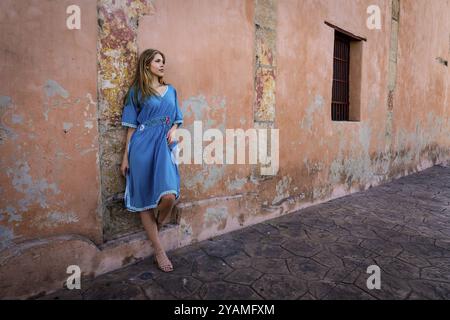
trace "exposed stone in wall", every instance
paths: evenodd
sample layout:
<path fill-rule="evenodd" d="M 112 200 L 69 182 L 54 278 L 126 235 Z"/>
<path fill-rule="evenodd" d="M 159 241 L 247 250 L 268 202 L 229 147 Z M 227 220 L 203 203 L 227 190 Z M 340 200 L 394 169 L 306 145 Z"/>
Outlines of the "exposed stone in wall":
<path fill-rule="evenodd" d="M 276 52 L 277 0 L 255 0 L 254 4 L 255 8 L 254 12 L 255 34 L 255 50 L 254 111 L 253 115 L 254 119 L 254 127 L 257 129 L 274 129 L 276 102 Z M 262 176 L 259 165 L 252 165 L 252 171 L 251 180 L 256 182 L 259 180 L 273 179 L 273 176 Z M 268 145 L 268 150 L 270 150 L 270 145 Z"/>
<path fill-rule="evenodd" d="M 273 122 L 275 119 L 275 94 L 276 72 L 276 8 L 277 0 L 255 0 L 255 16 L 254 18 L 255 24 L 256 58 L 255 73 L 255 83 L 254 120 L 257 122 L 266 121 Z"/>
<path fill-rule="evenodd" d="M 124 179 L 120 173 L 120 166 L 124 150 L 126 133 L 120 124 L 123 105 L 123 98 L 133 77 L 138 55 L 137 48 L 137 27 L 140 16 L 154 13 L 154 8 L 151 0 L 122 1 L 106 0 L 98 0 L 98 27 L 99 33 L 97 50 L 98 60 L 98 84 L 100 151 L 101 185 L 103 221 L 104 229 L 104 239 L 108 240 L 130 232 L 137 231 L 140 227 L 140 221 L 138 215 L 126 213 L 123 207 L 122 195 L 124 188 Z"/>
<path fill-rule="evenodd" d="M 388 86 L 387 109 L 386 125 L 385 134 L 385 155 L 388 159 L 388 160 L 392 159 L 393 120 L 394 104 L 394 93 L 396 84 L 397 72 L 398 37 L 399 27 L 400 5 L 400 0 L 392 0 L 391 5 L 391 26 L 390 41 L 389 56 L 388 79 Z"/>

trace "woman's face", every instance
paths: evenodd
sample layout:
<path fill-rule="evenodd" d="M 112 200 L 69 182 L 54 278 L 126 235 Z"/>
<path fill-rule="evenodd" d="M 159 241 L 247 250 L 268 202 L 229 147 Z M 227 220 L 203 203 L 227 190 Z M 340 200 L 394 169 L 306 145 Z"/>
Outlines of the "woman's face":
<path fill-rule="evenodd" d="M 153 60 L 150 64 L 150 71 L 155 75 L 161 77 L 164 75 L 164 64 L 162 56 L 159 53 L 154 56 Z"/>

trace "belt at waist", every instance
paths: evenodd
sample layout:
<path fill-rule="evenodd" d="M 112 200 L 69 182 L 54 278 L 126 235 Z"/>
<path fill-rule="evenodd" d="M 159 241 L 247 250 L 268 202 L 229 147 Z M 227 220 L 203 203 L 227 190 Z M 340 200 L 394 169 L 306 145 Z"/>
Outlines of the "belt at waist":
<path fill-rule="evenodd" d="M 158 125 L 165 124 L 169 125 L 170 123 L 170 117 L 168 116 L 160 116 L 162 117 L 157 117 L 149 119 L 140 124 L 138 128 L 140 130 L 144 130 L 146 126 L 147 127 L 157 126 Z"/>

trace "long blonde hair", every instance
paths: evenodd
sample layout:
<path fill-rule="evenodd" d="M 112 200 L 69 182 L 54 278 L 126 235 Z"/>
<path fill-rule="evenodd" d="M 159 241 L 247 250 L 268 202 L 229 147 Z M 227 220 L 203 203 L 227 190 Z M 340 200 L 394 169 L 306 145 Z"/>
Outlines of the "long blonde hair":
<path fill-rule="evenodd" d="M 159 93 L 152 87 L 152 81 L 155 76 L 150 70 L 150 68 L 147 68 L 153 60 L 156 54 L 161 54 L 164 64 L 165 62 L 165 55 L 158 50 L 154 49 L 147 49 L 140 54 L 133 82 L 124 98 L 124 105 L 126 102 L 130 94 L 132 88 L 134 88 L 134 94 L 132 98 L 139 111 L 141 109 L 140 105 L 143 100 L 148 97 L 154 95 L 158 97 Z M 157 76 L 160 84 L 166 85 L 165 80 L 164 82 L 163 77 Z M 139 100 L 139 92 L 142 94 Z"/>

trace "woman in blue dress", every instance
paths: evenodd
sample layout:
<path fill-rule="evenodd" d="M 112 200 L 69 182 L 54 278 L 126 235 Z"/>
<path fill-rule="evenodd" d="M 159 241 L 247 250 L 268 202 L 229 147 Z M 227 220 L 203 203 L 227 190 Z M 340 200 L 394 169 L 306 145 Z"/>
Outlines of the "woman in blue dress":
<path fill-rule="evenodd" d="M 172 271 L 173 267 L 161 244 L 158 233 L 161 225 L 169 216 L 176 202 L 180 196 L 180 179 L 176 154 L 178 146 L 175 136 L 175 131 L 183 122 L 183 115 L 178 105 L 176 89 L 163 81 L 165 60 L 164 54 L 157 50 L 147 49 L 140 55 L 134 80 L 124 100 L 124 107 L 122 115 L 122 125 L 128 128 L 125 150 L 121 167 L 121 171 L 126 179 L 126 185 L 124 199 L 126 209 L 131 212 L 139 212 L 141 220 L 154 249 L 155 261 L 161 270 L 167 272 Z"/>

